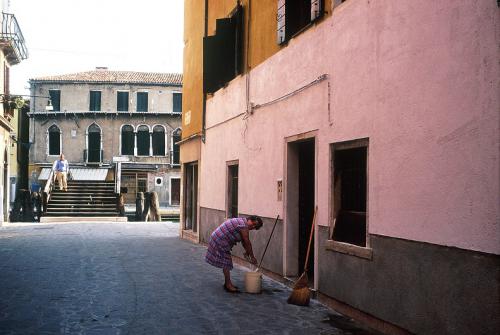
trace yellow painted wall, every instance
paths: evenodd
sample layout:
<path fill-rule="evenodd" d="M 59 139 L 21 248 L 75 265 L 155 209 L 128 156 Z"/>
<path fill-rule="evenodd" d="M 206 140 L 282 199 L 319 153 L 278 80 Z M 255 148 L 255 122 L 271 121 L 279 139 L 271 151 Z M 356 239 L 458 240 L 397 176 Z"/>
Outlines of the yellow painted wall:
<path fill-rule="evenodd" d="M 184 29 L 184 42 L 183 99 L 183 112 L 182 135 L 183 139 L 202 132 L 203 88 L 203 41 L 205 21 L 205 0 L 185 0 Z M 244 33 L 245 37 L 250 16 L 250 46 L 248 51 L 249 57 L 248 68 L 253 68 L 273 55 L 286 45 L 277 45 L 277 23 L 276 19 L 277 11 L 277 0 L 245 0 L 241 1 L 244 10 L 245 24 Z M 228 16 L 237 4 L 237 0 L 208 0 L 208 35 L 215 35 L 216 19 Z M 330 15 L 332 0 L 326 0 L 324 7 L 326 16 Z M 246 54 L 246 36 L 244 53 Z"/>
<path fill-rule="evenodd" d="M 203 79 L 202 75 L 203 71 L 202 62 L 203 52 L 202 54 L 205 14 L 204 1 L 200 0 L 185 0 L 184 5 L 184 42 L 183 75 L 183 93 L 182 138 L 184 139 L 194 134 L 201 133 L 202 129 L 203 88 Z"/>

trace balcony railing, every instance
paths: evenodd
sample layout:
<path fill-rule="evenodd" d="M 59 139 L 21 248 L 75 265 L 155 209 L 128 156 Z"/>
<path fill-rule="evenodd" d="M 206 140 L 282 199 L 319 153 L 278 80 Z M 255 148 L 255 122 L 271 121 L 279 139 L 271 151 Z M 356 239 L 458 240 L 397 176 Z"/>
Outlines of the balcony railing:
<path fill-rule="evenodd" d="M 2 28 L 0 34 L 0 46 L 3 50 L 6 56 L 8 62 L 13 65 L 19 63 L 23 60 L 28 58 L 28 52 L 23 35 L 14 14 L 2 13 Z"/>

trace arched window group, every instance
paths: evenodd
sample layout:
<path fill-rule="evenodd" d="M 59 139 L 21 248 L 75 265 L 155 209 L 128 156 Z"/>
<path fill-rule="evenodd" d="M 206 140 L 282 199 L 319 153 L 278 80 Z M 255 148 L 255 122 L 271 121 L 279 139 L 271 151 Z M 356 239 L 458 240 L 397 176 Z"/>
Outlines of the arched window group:
<path fill-rule="evenodd" d="M 146 125 L 139 125 L 136 129 L 131 125 L 123 125 L 121 129 L 121 145 L 120 154 L 123 155 L 150 156 L 166 156 L 166 136 L 165 127 L 161 125 L 155 125 L 152 129 Z"/>
<path fill-rule="evenodd" d="M 151 128 L 147 125 L 140 125 L 135 128 L 131 125 L 122 125 L 120 132 L 120 155 L 149 156 L 167 156 L 166 135 L 166 128 L 162 125 L 156 125 Z M 103 157 L 102 148 L 102 130 L 96 123 L 92 123 L 87 129 L 86 134 L 86 156 L 88 162 L 102 162 Z M 60 155 L 62 151 L 61 129 L 54 123 L 47 130 L 47 155 Z M 172 132 L 171 148 L 170 152 L 172 164 L 179 164 L 179 145 L 175 143 L 181 140 L 181 130 L 178 128 Z"/>

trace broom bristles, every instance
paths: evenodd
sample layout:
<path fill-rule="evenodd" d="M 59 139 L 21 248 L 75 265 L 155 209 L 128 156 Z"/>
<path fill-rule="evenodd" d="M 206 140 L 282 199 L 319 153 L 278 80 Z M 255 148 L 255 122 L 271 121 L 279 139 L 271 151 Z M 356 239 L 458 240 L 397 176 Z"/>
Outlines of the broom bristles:
<path fill-rule="evenodd" d="M 294 285 L 293 290 L 290 296 L 287 301 L 290 304 L 301 306 L 308 306 L 310 301 L 310 291 L 308 285 L 308 279 L 307 274 L 308 273 L 304 272 L 297 281 Z"/>

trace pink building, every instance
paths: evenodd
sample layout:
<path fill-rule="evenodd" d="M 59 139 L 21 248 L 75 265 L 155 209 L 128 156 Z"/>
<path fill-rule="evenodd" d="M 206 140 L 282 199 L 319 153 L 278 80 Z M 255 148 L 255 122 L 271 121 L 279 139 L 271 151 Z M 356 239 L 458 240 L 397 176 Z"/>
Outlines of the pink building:
<path fill-rule="evenodd" d="M 206 242 L 212 230 L 228 216 L 254 214 L 264 217 L 266 229 L 251 234 L 256 254 L 260 256 L 276 214 L 281 217 L 264 266 L 282 277 L 295 277 L 302 272 L 305 247 L 313 211 L 317 207 L 311 284 L 320 297 L 348 313 L 380 321 L 379 326 L 389 332 L 405 331 L 421 334 L 494 334 L 499 332 L 499 259 L 500 113 L 499 61 L 500 25 L 498 4 L 493 0 L 470 1 L 351 0 L 324 9 L 328 15 L 287 40 L 284 47 L 245 74 L 237 76 L 206 100 L 205 142 L 201 147 L 201 164 L 199 170 L 199 241 Z M 253 13 L 259 10 L 259 4 L 254 4 Z M 266 38 L 277 40 L 275 34 Z"/>

